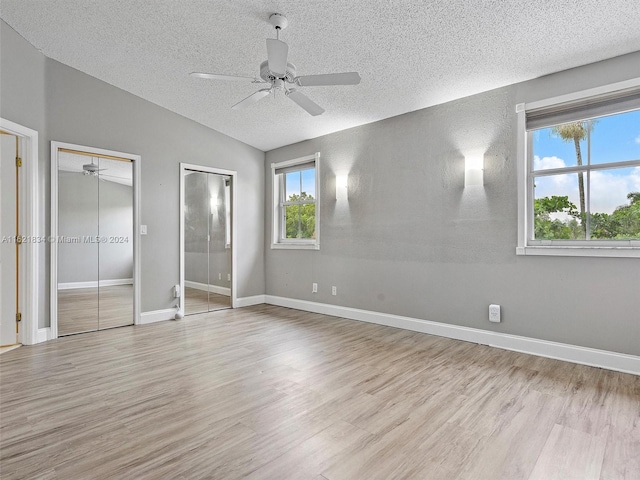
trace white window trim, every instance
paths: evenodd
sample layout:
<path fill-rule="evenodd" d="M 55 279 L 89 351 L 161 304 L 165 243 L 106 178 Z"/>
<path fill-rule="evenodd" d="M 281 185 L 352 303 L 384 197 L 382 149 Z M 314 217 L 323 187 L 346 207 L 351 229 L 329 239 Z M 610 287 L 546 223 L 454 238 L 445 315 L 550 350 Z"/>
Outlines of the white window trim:
<path fill-rule="evenodd" d="M 640 77 L 629 80 L 533 102 L 516 104 L 518 134 L 517 141 L 518 223 L 516 255 L 548 256 L 619 257 L 640 258 L 640 241 L 635 240 L 623 241 L 593 241 L 571 242 L 565 245 L 532 245 L 530 237 L 533 226 L 533 222 L 528 206 L 528 200 L 533 194 L 529 180 L 529 174 L 530 162 L 529 153 L 533 149 L 526 130 L 526 112 L 564 103 L 569 103 L 592 97 L 608 94 L 616 91 L 640 87 Z"/>
<path fill-rule="evenodd" d="M 314 154 L 294 159 L 271 164 L 272 190 L 272 238 L 271 249 L 295 249 L 320 250 L 320 151 Z M 316 228 L 316 239 L 281 239 L 279 229 L 283 221 L 279 217 L 281 213 L 279 204 L 280 200 L 279 195 L 281 188 L 278 184 L 278 179 L 275 173 L 276 169 L 306 163 L 311 160 L 315 160 L 315 206 Z"/>

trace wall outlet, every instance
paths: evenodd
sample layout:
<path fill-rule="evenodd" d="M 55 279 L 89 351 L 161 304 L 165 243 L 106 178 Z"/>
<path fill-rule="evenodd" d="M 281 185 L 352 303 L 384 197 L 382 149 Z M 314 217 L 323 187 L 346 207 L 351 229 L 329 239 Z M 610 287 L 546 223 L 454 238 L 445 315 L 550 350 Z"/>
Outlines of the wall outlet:
<path fill-rule="evenodd" d="M 231 281 L 231 275 L 230 272 L 227 276 L 227 281 Z"/>
<path fill-rule="evenodd" d="M 218 280 L 221 280 L 222 276 L 221 277 L 221 273 L 219 273 Z"/>
<path fill-rule="evenodd" d="M 180 285 L 176 284 L 174 287 L 173 292 L 174 298 L 180 298 L 181 294 L 181 289 Z"/>
<path fill-rule="evenodd" d="M 312 283 L 312 293 L 317 293 L 318 291 L 318 284 L 316 283 Z"/>
<path fill-rule="evenodd" d="M 501 318 L 500 305 L 492 304 L 490 305 L 489 306 L 489 320 L 490 322 L 499 323 L 501 322 Z"/>
<path fill-rule="evenodd" d="M 332 294 L 333 296 L 337 295 L 337 288 L 336 286 L 332 286 Z"/>

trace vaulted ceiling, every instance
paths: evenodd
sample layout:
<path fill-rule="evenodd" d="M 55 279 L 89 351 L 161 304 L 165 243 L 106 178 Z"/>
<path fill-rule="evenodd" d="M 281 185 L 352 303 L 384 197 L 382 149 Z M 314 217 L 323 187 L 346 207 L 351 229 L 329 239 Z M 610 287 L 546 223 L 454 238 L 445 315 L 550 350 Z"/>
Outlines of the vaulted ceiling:
<path fill-rule="evenodd" d="M 0 15 L 17 32 L 47 56 L 265 151 L 270 149 L 585 64 L 640 50 L 640 2 L 625 0 L 455 0 L 441 1 L 407 0 L 292 1 L 229 0 L 1 0 Z M 279 35 L 289 46 L 289 61 L 297 65 L 298 75 L 358 71 L 363 79 L 358 86 L 305 87 L 300 90 L 327 110 L 323 115 L 312 117 L 282 94 L 267 98 L 241 111 L 229 107 L 262 87 L 253 83 L 190 78 L 192 71 L 258 76 L 260 63 L 266 59 L 265 39 L 276 37 L 267 17 L 276 11 L 287 16 L 290 25 Z"/>

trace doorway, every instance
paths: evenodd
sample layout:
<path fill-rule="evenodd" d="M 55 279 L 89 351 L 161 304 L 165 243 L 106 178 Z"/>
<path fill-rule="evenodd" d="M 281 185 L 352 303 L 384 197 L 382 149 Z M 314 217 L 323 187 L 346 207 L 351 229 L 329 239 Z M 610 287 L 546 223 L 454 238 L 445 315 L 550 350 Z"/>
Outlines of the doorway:
<path fill-rule="evenodd" d="M 39 328 L 41 300 L 39 293 L 42 270 L 38 262 L 47 240 L 41 229 L 38 190 L 38 132 L 29 128 L 0 117 L 0 127 L 2 142 L 0 149 L 2 164 L 0 172 L 0 194 L 1 198 L 0 221 L 3 240 L 0 246 L 0 316 L 0 345 L 18 344 L 31 345 L 47 339 L 47 327 Z M 16 327 L 19 332 L 16 339 Z"/>
<path fill-rule="evenodd" d="M 234 211 L 234 200 L 235 172 L 185 164 L 181 164 L 181 280 L 182 292 L 179 310 L 185 315 L 203 313 L 232 308 L 235 302 Z"/>
<path fill-rule="evenodd" d="M 52 244 L 52 328 L 57 336 L 76 334 L 135 324 L 138 317 L 138 268 L 137 187 L 140 156 L 74 145 L 52 142 L 52 232 L 55 240 Z"/>
<path fill-rule="evenodd" d="M 0 193 L 2 208 L 0 216 L 2 242 L 0 246 L 0 348 L 18 344 L 20 305 L 20 262 L 21 229 L 19 209 L 20 205 L 20 139 L 17 135 L 0 129 L 0 153 L 1 157 L 0 176 Z"/>

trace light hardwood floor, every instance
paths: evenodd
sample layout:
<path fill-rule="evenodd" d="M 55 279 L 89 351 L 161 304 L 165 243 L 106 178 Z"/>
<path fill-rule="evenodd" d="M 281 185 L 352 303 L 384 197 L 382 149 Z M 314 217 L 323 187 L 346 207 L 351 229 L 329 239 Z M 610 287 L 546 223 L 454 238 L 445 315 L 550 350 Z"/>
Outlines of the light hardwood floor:
<path fill-rule="evenodd" d="M 230 308 L 231 306 L 231 297 L 189 287 L 185 287 L 184 291 L 185 297 L 185 314 L 189 315 L 211 311 Z"/>
<path fill-rule="evenodd" d="M 134 320 L 133 305 L 133 285 L 118 285 L 116 286 L 106 286 L 98 288 L 89 288 L 62 290 L 58 290 L 58 335 L 66 335 L 104 329 L 133 324 Z"/>
<path fill-rule="evenodd" d="M 0 356 L 1 392 L 0 462 L 2 479 L 311 479 L 315 480 L 366 479 L 609 479 L 640 479 L 640 377 L 540 358 L 449 339 L 272 306 L 261 306 L 217 312 L 169 322 L 88 333 L 15 350 Z"/>

